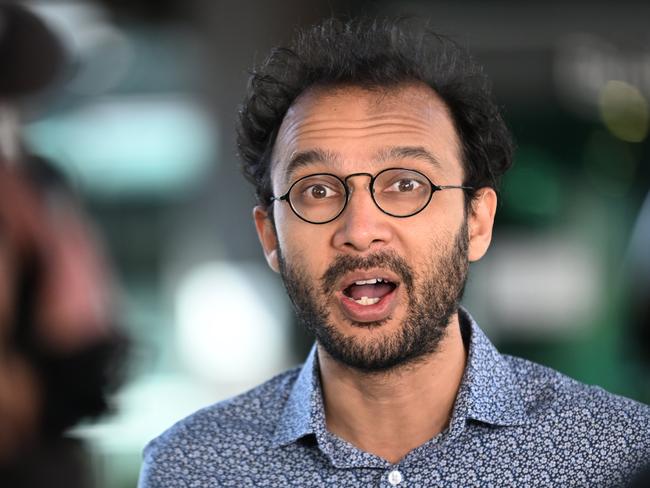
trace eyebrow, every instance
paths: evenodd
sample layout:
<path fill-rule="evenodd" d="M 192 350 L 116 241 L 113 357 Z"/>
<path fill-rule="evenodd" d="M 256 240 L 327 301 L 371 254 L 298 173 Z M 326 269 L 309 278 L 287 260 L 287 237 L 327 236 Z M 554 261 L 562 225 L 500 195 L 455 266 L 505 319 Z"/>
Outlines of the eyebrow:
<path fill-rule="evenodd" d="M 414 159 L 419 159 L 428 162 L 437 168 L 442 170 L 442 164 L 437 158 L 422 146 L 399 146 L 382 149 L 376 153 L 375 160 L 379 162 L 385 162 L 391 160 Z"/>
<path fill-rule="evenodd" d="M 287 165 L 284 176 L 285 182 L 289 182 L 298 169 L 318 163 L 336 164 L 341 160 L 336 153 L 318 148 L 316 148 L 305 151 L 297 152 L 292 156 Z M 442 165 L 439 160 L 422 146 L 397 146 L 379 150 L 375 155 L 373 159 L 377 162 L 381 163 L 392 160 L 415 159 L 423 160 L 440 169 Z"/>
<path fill-rule="evenodd" d="M 337 163 L 339 160 L 338 154 L 318 148 L 294 153 L 287 165 L 285 172 L 285 181 L 290 181 L 292 177 L 298 169 L 317 163 Z"/>

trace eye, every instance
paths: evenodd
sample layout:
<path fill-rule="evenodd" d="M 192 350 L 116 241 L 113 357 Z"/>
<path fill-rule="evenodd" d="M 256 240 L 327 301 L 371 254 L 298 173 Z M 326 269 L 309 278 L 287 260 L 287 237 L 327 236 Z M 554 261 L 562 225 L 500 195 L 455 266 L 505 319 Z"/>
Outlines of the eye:
<path fill-rule="evenodd" d="M 335 196 L 337 193 L 335 190 L 326 185 L 318 183 L 310 185 L 303 189 L 303 194 L 305 198 L 322 199 Z"/>
<path fill-rule="evenodd" d="M 342 184 L 335 176 L 326 174 L 319 174 L 306 177 L 299 180 L 291 187 L 290 193 L 290 197 L 295 205 L 302 206 L 310 205 L 329 204 L 336 202 L 344 198 L 345 193 L 345 189 Z"/>
<path fill-rule="evenodd" d="M 415 191 L 421 187 L 422 183 L 412 178 L 402 178 L 396 181 L 395 181 L 388 187 L 384 190 L 387 191 L 402 192 L 402 193 Z"/>

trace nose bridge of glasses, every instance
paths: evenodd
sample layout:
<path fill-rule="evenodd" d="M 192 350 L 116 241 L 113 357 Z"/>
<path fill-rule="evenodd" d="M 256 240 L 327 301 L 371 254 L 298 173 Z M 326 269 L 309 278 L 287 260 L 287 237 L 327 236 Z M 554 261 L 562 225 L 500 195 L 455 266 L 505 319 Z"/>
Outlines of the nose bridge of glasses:
<path fill-rule="evenodd" d="M 348 191 L 348 195 L 351 195 L 353 191 L 353 187 L 350 185 L 349 180 L 354 177 L 361 176 L 365 176 L 369 178 L 368 182 L 364 188 L 370 190 L 375 177 L 372 174 L 364 172 L 358 172 L 360 173 L 355 173 L 347 175 L 343 180 Z"/>

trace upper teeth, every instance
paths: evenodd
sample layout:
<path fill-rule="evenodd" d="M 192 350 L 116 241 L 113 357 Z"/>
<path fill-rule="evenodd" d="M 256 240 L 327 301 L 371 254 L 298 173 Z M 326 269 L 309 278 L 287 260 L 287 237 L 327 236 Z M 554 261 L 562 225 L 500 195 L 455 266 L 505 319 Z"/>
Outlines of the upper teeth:
<path fill-rule="evenodd" d="M 385 281 L 381 278 L 374 278 L 372 279 L 355 281 L 355 285 L 357 285 L 376 284 L 377 282 L 381 282 Z"/>

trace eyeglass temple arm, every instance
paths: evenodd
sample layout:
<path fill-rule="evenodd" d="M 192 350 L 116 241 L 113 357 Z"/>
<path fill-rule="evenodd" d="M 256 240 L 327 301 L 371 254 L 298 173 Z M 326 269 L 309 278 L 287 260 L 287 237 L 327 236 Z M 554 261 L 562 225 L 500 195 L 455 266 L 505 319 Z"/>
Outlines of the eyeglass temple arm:
<path fill-rule="evenodd" d="M 276 201 L 280 201 L 287 200 L 288 198 L 288 193 L 285 194 L 277 197 L 272 195 L 270 198 L 270 200 L 271 202 Z"/>
<path fill-rule="evenodd" d="M 435 185 L 434 188 L 438 190 L 451 189 L 458 189 L 471 190 L 475 190 L 473 189 L 475 188 L 466 186 L 450 185 Z"/>

